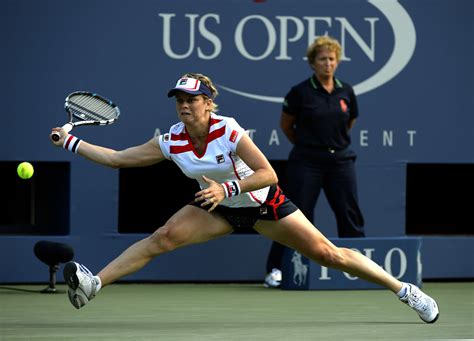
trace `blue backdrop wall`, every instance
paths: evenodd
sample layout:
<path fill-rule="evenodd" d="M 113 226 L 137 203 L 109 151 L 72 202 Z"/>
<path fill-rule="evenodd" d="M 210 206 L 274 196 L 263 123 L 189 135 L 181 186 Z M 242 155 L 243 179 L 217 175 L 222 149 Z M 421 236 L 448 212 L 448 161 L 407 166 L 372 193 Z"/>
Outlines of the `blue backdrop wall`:
<path fill-rule="evenodd" d="M 317 36 L 328 34 L 340 39 L 343 49 L 343 59 L 336 76 L 353 85 L 359 99 L 360 116 L 352 133 L 353 145 L 358 154 L 359 196 L 366 220 L 366 230 L 369 237 L 404 236 L 406 163 L 474 163 L 472 144 L 474 133 L 473 63 L 474 3 L 469 0 L 372 0 L 228 1 L 88 0 L 78 2 L 66 0 L 2 0 L 0 15 L 0 87 L 2 127 L 0 138 L 0 161 L 67 161 L 71 163 L 70 222 L 69 235 L 49 238 L 73 244 L 79 259 L 90 263 L 95 271 L 141 235 L 122 235 L 117 233 L 118 201 L 118 171 L 100 167 L 52 146 L 47 137 L 51 128 L 63 124 L 66 117 L 62 108 L 65 95 L 76 90 L 86 90 L 105 95 L 120 104 L 122 115 L 116 124 L 102 128 L 78 128 L 75 134 L 90 142 L 118 149 L 142 143 L 175 123 L 174 101 L 167 98 L 166 93 L 180 75 L 188 71 L 206 73 L 218 84 L 220 93 L 217 99 L 221 114 L 236 117 L 270 160 L 285 160 L 291 147 L 278 126 L 282 99 L 291 86 L 310 76 L 311 71 L 303 57 L 307 46 Z M 179 269 L 194 264 L 188 259 L 195 254 L 214 260 L 218 253 L 241 249 L 240 242 L 249 243 L 251 266 L 243 266 L 236 279 L 224 272 L 227 266 L 222 260 L 211 262 L 207 270 L 195 274 L 199 279 L 252 280 L 261 278 L 269 242 L 257 236 L 232 236 L 205 246 L 198 246 L 164 257 L 159 264 L 137 274 L 132 279 L 190 280 Z M 41 270 L 24 273 L 18 268 L 39 267 L 30 250 L 39 236 L 0 235 L 0 259 L 12 254 L 14 260 L 0 276 L 0 282 L 36 281 L 43 277 Z M 439 249 L 448 245 L 444 237 L 427 237 L 424 241 L 425 264 L 425 277 L 472 277 L 474 273 L 472 262 L 457 267 L 455 260 L 446 259 L 439 270 Z M 317 225 L 330 237 L 336 237 L 335 221 L 323 197 L 315 213 Z M 472 237 L 452 237 L 449 242 L 469 251 L 472 246 Z"/>

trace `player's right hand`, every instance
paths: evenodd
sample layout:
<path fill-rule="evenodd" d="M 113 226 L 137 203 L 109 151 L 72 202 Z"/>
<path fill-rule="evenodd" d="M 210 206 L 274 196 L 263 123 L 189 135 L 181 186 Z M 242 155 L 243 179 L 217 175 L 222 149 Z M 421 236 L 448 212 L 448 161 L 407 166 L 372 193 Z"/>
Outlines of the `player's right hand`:
<path fill-rule="evenodd" d="M 209 187 L 200 191 L 195 194 L 195 201 L 197 202 L 202 201 L 201 207 L 208 206 L 208 212 L 212 211 L 218 206 L 221 201 L 225 199 L 225 193 L 222 185 L 204 175 L 203 174 L 202 178 L 205 182 L 209 184 Z"/>
<path fill-rule="evenodd" d="M 52 130 L 49 136 L 50 140 L 54 145 L 58 147 L 62 147 L 64 142 L 64 140 L 67 135 L 67 134 L 64 129 L 63 129 L 59 127 L 54 127 L 56 128 L 52 128 Z M 53 137 L 53 133 L 59 133 L 59 137 L 60 137 L 58 141 L 53 140 L 52 135 Z"/>

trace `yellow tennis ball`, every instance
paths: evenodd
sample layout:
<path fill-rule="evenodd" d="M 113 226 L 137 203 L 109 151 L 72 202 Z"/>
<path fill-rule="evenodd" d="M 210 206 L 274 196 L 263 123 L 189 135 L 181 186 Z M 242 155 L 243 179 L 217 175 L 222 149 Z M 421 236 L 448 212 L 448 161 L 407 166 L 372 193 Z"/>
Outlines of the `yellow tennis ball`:
<path fill-rule="evenodd" d="M 18 176 L 23 179 L 28 179 L 32 177 L 34 173 L 34 169 L 31 163 L 27 162 L 23 162 L 18 165 L 17 170 Z"/>

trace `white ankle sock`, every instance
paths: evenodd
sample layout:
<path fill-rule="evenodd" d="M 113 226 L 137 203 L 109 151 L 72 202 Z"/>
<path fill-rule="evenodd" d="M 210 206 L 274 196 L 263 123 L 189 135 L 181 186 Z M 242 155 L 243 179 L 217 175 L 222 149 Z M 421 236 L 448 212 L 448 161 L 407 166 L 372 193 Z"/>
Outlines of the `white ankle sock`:
<path fill-rule="evenodd" d="M 406 283 L 402 283 L 402 287 L 400 291 L 397 294 L 398 297 L 401 298 L 405 297 L 409 289 L 409 285 Z"/>
<path fill-rule="evenodd" d="M 94 278 L 96 282 L 96 293 L 101 289 L 102 285 L 102 284 L 101 280 L 99 276 L 94 276 Z"/>

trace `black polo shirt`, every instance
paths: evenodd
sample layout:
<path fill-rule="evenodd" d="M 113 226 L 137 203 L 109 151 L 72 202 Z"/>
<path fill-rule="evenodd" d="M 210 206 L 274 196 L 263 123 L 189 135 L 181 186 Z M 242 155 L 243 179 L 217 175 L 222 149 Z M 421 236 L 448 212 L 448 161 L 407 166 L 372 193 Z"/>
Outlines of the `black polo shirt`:
<path fill-rule="evenodd" d="M 348 127 L 349 120 L 358 116 L 358 109 L 356 97 L 352 88 L 350 85 L 335 79 L 334 78 L 335 90 L 330 94 L 325 90 L 314 75 L 312 77 L 291 88 L 290 92 L 286 96 L 283 105 L 283 111 L 288 114 L 296 117 L 296 125 L 295 123 L 296 135 L 295 148 L 332 148 L 336 150 L 342 150 L 348 148 L 351 142 Z"/>

